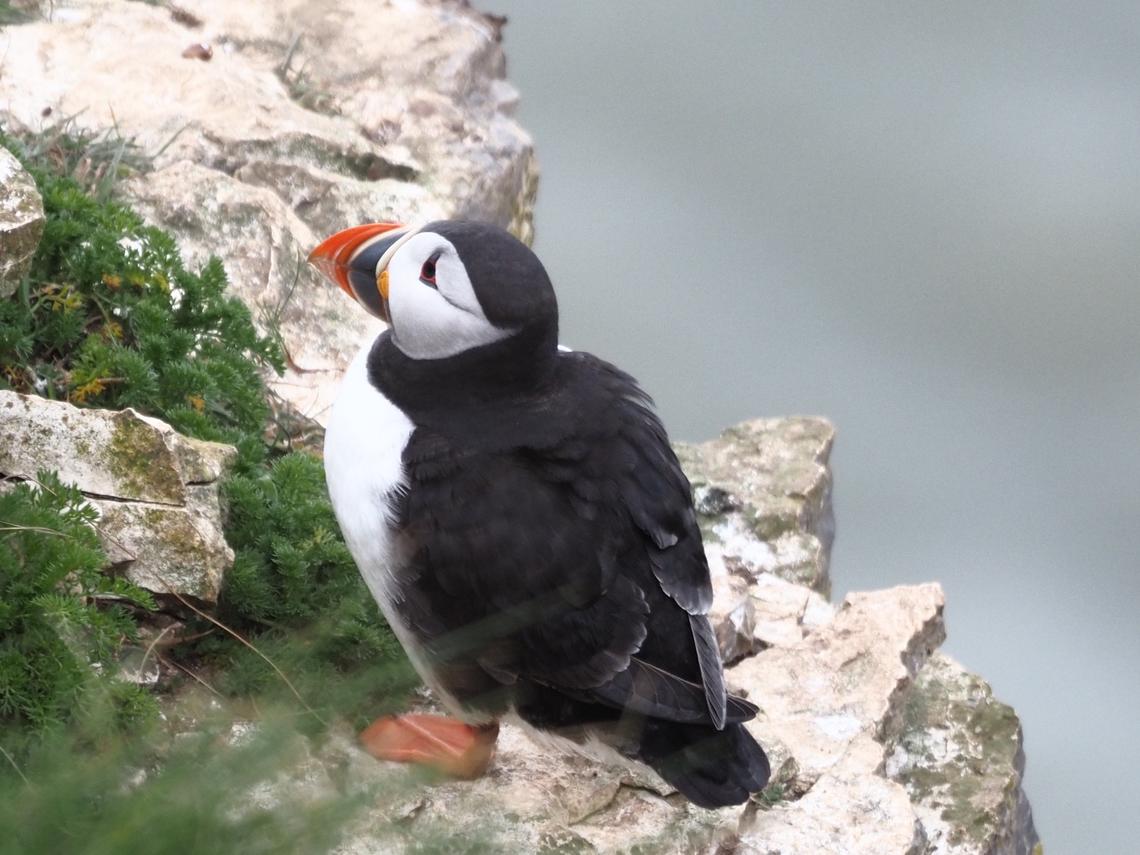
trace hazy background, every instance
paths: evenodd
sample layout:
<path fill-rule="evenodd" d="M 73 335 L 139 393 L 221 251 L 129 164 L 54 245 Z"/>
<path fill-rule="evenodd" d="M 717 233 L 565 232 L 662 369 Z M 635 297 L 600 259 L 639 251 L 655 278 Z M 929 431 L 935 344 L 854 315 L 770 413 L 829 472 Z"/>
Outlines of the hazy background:
<path fill-rule="evenodd" d="M 1136 535 L 1140 514 L 1140 10 L 1135 3 L 830 4 L 476 0 L 480 8 L 509 15 L 505 36 L 510 78 L 522 91 L 521 120 L 534 134 L 542 167 L 536 246 L 559 290 L 565 342 L 613 360 L 643 380 L 676 438 L 703 439 L 748 416 L 826 414 L 840 429 L 834 459 L 838 532 L 832 569 L 837 598 L 847 590 L 937 579 L 947 588 L 948 651 L 984 675 L 1024 719 L 1028 789 L 1048 853 L 1134 853 L 1140 837 L 1137 722 L 1140 688 Z"/>

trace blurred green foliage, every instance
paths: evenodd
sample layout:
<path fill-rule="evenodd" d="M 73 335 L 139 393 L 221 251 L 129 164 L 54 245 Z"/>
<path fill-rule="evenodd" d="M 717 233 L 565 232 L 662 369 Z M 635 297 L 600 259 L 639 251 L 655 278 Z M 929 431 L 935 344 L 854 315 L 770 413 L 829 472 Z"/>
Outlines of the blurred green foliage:
<path fill-rule="evenodd" d="M 247 628 L 256 636 L 259 653 L 213 636 L 196 647 L 198 654 L 222 659 L 218 687 L 230 695 L 279 694 L 286 690 L 266 659 L 289 673 L 301 696 L 327 710 L 354 717 L 375 716 L 402 703 L 417 681 L 378 609 L 341 538 L 326 492 L 322 463 L 304 452 L 295 452 L 276 459 L 265 472 L 232 476 L 224 486 L 229 512 L 227 539 L 235 551 L 235 563 L 226 576 L 218 614 L 228 626 Z"/>

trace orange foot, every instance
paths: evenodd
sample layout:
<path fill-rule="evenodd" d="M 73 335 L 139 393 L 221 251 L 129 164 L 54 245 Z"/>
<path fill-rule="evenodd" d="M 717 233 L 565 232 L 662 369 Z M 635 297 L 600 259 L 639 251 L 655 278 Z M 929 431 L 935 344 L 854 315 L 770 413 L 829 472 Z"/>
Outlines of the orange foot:
<path fill-rule="evenodd" d="M 427 765 L 449 776 L 467 779 L 477 778 L 485 772 L 492 759 L 499 728 L 497 723 L 476 727 L 442 716 L 418 714 L 403 715 L 379 718 L 361 733 L 360 739 L 365 750 L 378 759 L 392 761 Z"/>

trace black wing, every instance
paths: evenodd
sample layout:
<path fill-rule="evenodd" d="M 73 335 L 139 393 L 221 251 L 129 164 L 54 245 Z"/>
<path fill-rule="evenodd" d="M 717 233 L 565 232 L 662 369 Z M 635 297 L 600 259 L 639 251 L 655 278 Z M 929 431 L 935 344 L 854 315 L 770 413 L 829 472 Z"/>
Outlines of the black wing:
<path fill-rule="evenodd" d="M 688 484 L 647 397 L 629 376 L 584 353 L 561 357 L 558 390 L 515 411 L 498 412 L 494 422 L 474 417 L 447 431 L 417 429 L 404 454 L 409 486 L 401 522 L 409 562 L 400 582 L 406 615 L 440 661 L 473 664 L 501 687 L 529 680 L 583 699 L 664 719 L 714 725 L 750 718 L 755 707 L 726 695 L 720 658 L 706 613 L 713 596 Z"/>

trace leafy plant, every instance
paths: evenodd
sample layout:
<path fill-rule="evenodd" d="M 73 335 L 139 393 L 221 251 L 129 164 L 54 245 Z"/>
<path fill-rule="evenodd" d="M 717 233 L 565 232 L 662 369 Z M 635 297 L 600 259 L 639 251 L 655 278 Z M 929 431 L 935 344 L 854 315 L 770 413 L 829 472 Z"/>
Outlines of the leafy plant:
<path fill-rule="evenodd" d="M 94 756 L 68 734 L 35 746 L 23 764 L 22 777 L 0 775 L 0 855 L 48 852 L 81 852 L 87 855 L 160 855 L 210 855 L 233 852 L 250 854 L 330 851 L 341 838 L 351 817 L 375 798 L 375 793 L 361 787 L 355 794 L 302 787 L 271 789 L 282 768 L 305 754 L 295 735 L 279 723 L 261 728 L 237 743 L 222 722 L 210 722 L 169 746 L 158 759 L 136 740 L 112 739 Z"/>
<path fill-rule="evenodd" d="M 329 673 L 337 674 L 347 697 L 339 699 L 341 713 L 358 711 L 374 716 L 402 701 L 415 680 L 342 541 L 325 490 L 321 461 L 304 452 L 295 452 L 273 461 L 266 474 L 235 475 L 224 489 L 230 511 L 227 538 L 235 550 L 235 563 L 227 575 L 221 598 L 220 617 L 229 625 L 257 632 L 258 646 L 275 664 L 288 663 L 288 671 L 301 685 L 301 696 L 329 702 Z M 219 679 L 222 689 L 242 696 L 281 687 L 265 658 L 246 648 L 226 644 L 220 652 L 226 658 Z M 351 688 L 350 675 L 360 678 L 361 692 Z M 206 643 L 201 649 L 209 654 L 211 646 Z"/>

